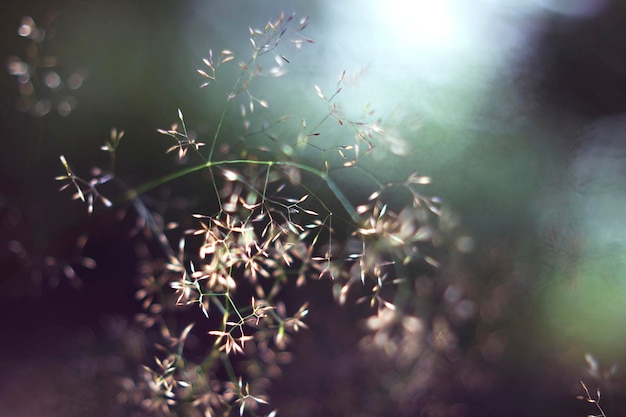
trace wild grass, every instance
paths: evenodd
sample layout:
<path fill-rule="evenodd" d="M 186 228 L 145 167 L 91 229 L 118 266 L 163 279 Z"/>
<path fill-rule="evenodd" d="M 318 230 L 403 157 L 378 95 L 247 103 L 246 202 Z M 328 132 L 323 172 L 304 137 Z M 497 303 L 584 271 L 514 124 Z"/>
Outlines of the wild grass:
<path fill-rule="evenodd" d="M 146 412 L 161 415 L 228 415 L 231 410 L 252 415 L 277 413 L 268 408 L 267 388 L 281 362 L 293 334 L 306 327 L 307 302 L 291 311 L 281 297 L 285 288 L 305 286 L 308 280 L 332 279 L 338 301 L 345 305 L 351 288 L 356 286 L 370 289 L 360 299 L 375 309 L 368 326 L 380 332 L 399 320 L 411 335 L 421 327 L 421 320 L 407 313 L 413 308 L 409 296 L 393 289 L 409 279 L 410 267 L 421 263 L 436 268 L 439 262 L 424 249 L 443 244 L 444 238 L 440 229 L 444 221 L 440 199 L 423 195 L 423 188 L 431 179 L 414 172 L 399 181 L 384 183 L 358 165 L 386 136 L 380 120 L 370 121 L 373 111 L 368 111 L 363 120 L 348 119 L 334 100 L 342 91 L 345 71 L 340 74 L 334 90 L 327 94 L 316 84 L 310 88 L 328 107 L 327 114 L 299 116 L 301 131 L 294 139 L 274 137 L 273 128 L 288 120 L 289 115 L 262 126 L 260 131 L 251 132 L 250 116 L 270 106 L 268 99 L 256 97 L 253 86 L 264 77 L 282 77 L 296 59 L 283 46 L 290 42 L 292 53 L 315 41 L 304 35 L 309 19 L 283 14 L 260 29 L 250 29 L 251 57 L 236 66 L 234 53 L 226 49 L 215 55 L 211 49 L 197 73 L 206 80 L 201 87 L 222 89 L 225 107 L 211 137 L 202 140 L 188 127 L 181 109 L 172 127 L 156 130 L 173 142 L 164 152 L 174 154 L 183 168 L 133 188 L 115 175 L 115 158 L 125 132 L 114 129 L 102 149 L 111 156 L 108 169 L 95 168 L 88 180 L 77 175 L 65 157 L 60 157 L 65 173 L 56 179 L 64 183 L 61 189 L 74 189 L 73 198 L 85 203 L 90 214 L 99 203 L 106 206 L 129 204 L 138 213 L 140 227 L 160 245 L 160 255 L 146 248 L 141 286 L 136 295 L 144 310 L 136 319 L 147 330 L 152 329 L 158 336 L 154 357 L 135 378 L 124 378 L 122 398 Z M 216 212 L 189 212 L 196 225 L 173 234 L 177 223 L 166 223 L 145 204 L 142 196 L 156 188 L 185 178 L 196 172 L 205 172 L 217 203 Z M 260 136 L 268 138 L 266 145 L 234 152 L 222 133 L 227 115 L 237 103 L 243 119 L 243 137 Z M 361 171 L 374 190 L 365 201 L 357 202 L 335 182 L 335 176 L 348 169 Z M 351 142 L 320 146 L 320 127 L 331 122 L 348 131 Z M 407 199 L 396 211 L 385 200 L 401 188 Z M 338 243 L 333 233 L 336 221 L 352 232 L 348 240 Z M 226 70 L 240 73 L 230 89 L 220 83 L 220 74 Z M 321 157 L 321 165 L 299 157 L 302 148 L 314 149 Z M 100 190 L 111 181 L 123 190 L 121 197 L 108 197 Z M 238 357 L 251 355 L 245 367 L 237 369 Z M 324 184 L 325 193 L 311 191 L 314 184 Z M 192 354 L 187 355 L 187 340 L 194 338 Z M 196 327 L 206 327 L 202 320 L 209 322 L 209 331 L 197 332 Z"/>
<path fill-rule="evenodd" d="M 581 386 L 585 392 L 585 396 L 578 396 L 577 398 L 585 401 L 594 405 L 599 413 L 592 416 L 595 417 L 607 417 L 603 409 L 600 404 L 601 394 L 600 388 L 595 391 L 595 397 L 590 393 L 589 389 L 585 383 L 581 380 Z"/>
<path fill-rule="evenodd" d="M 413 402 L 412 393 L 431 389 L 436 372 L 454 362 L 469 385 L 494 386 L 492 375 L 475 364 L 496 362 L 507 348 L 506 336 L 494 331 L 505 312 L 510 292 L 506 284 L 491 289 L 470 282 L 458 260 L 472 252 L 476 242 L 462 230 L 458 219 L 439 198 L 426 193 L 432 178 L 413 171 L 393 181 L 382 180 L 362 163 L 387 147 L 398 151 L 397 140 L 367 105 L 360 119 L 349 118 L 339 102 L 347 74 L 341 71 L 329 92 L 313 83 L 309 91 L 324 103 L 325 113 L 289 115 L 265 121 L 265 110 L 273 106 L 271 98 L 258 96 L 254 87 L 265 78 L 287 77 L 289 68 L 297 64 L 299 50 L 316 43 L 305 34 L 309 19 L 283 14 L 260 29 L 249 28 L 251 53 L 242 59 L 229 50 L 209 51 L 197 70 L 203 88 L 216 89 L 222 100 L 223 109 L 213 131 L 201 138 L 179 108 L 170 127 L 156 129 L 164 140 L 163 152 L 172 156 L 172 172 L 137 185 L 128 183 L 115 172 L 121 143 L 129 139 L 122 130 L 114 129 L 101 148 L 110 157 L 107 168 L 94 167 L 89 178 L 78 175 L 64 155 L 59 156 L 64 172 L 58 177 L 63 191 L 72 190 L 72 198 L 84 202 L 88 212 L 117 206 L 134 212 L 140 259 L 139 287 L 135 295 L 143 310 L 135 318 L 143 342 L 154 344 L 147 355 L 137 355 L 131 346 L 122 347 L 119 356 L 144 361 L 138 371 L 120 376 L 120 400 L 150 416 L 278 415 L 269 396 L 270 387 L 291 358 L 288 350 L 297 333 L 306 327 L 311 302 L 294 305 L 287 296 L 315 281 L 330 281 L 334 298 L 341 304 L 362 303 L 371 309 L 364 323 L 367 334 L 359 343 L 368 358 L 384 358 L 386 367 L 376 389 L 388 388 L 393 401 L 403 404 Z M 155 190 L 187 183 L 208 196 L 201 204 L 182 204 L 176 218 L 168 218 L 153 203 Z M 461 362 L 459 326 L 473 320 L 480 313 L 487 322 L 475 358 Z M 368 185 L 365 199 L 347 189 L 340 179 L 346 172 L 355 173 Z M 226 134 L 226 123 L 233 114 L 242 115 L 237 137 Z M 583 383 L 587 401 L 593 403 L 603 417 L 599 394 L 594 398 Z M 329 124 L 345 133 L 334 137 L 323 137 Z M 431 407 L 452 413 L 445 399 Z M 291 135 L 285 126 L 295 121 L 297 132 Z"/>

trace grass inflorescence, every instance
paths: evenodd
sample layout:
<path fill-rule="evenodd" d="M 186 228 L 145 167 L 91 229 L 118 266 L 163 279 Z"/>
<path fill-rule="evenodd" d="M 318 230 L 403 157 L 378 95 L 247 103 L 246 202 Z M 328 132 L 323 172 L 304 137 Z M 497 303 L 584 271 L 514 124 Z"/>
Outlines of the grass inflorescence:
<path fill-rule="evenodd" d="M 304 34 L 309 19 L 283 14 L 260 29 L 250 29 L 251 56 L 236 67 L 237 57 L 230 49 L 217 54 L 210 50 L 197 73 L 204 79 L 201 87 L 221 89 L 225 105 L 215 129 L 203 140 L 187 124 L 182 110 L 178 109 L 176 124 L 156 131 L 171 142 L 164 152 L 175 155 L 179 165 L 175 171 L 135 187 L 127 185 L 115 172 L 116 155 L 125 132 L 114 129 L 102 149 L 109 154 L 111 162 L 107 169 L 94 168 L 92 179 L 78 177 L 64 156 L 60 156 L 65 173 L 56 178 L 74 191 L 74 198 L 85 202 L 90 214 L 100 202 L 106 207 L 127 205 L 137 213 L 137 227 L 149 240 L 137 249 L 142 259 L 137 297 L 143 307 L 135 322 L 154 340 L 152 354 L 136 374 L 122 377 L 120 399 L 152 415 L 186 416 L 237 415 L 274 415 L 267 389 L 289 360 L 288 347 L 296 332 L 307 327 L 308 301 L 294 307 L 283 298 L 288 289 L 303 287 L 310 281 L 330 280 L 338 303 L 347 304 L 352 300 L 370 305 L 373 312 L 365 324 L 372 337 L 363 340 L 364 347 L 378 349 L 402 367 L 416 366 L 424 350 L 447 352 L 456 344 L 449 322 L 443 317 L 420 314 L 421 285 L 415 269 L 434 270 L 441 265 L 436 255 L 445 249 L 449 235 L 454 235 L 457 222 L 445 209 L 440 199 L 423 193 L 431 178 L 414 172 L 396 181 L 383 181 L 360 165 L 386 138 L 382 120 L 372 120 L 373 111 L 367 106 L 362 119 L 347 118 L 335 99 L 342 93 L 346 71 L 341 72 L 332 93 L 326 93 L 315 83 L 310 90 L 327 104 L 327 113 L 297 116 L 302 130 L 296 137 L 282 136 L 274 130 L 292 116 L 286 116 L 253 129 L 250 116 L 271 106 L 269 99 L 255 96 L 254 85 L 264 77 L 281 77 L 287 74 L 286 66 L 297 62 L 284 47 L 288 42 L 295 51 L 315 42 Z M 204 173 L 216 207 L 190 206 L 183 218 L 167 221 L 144 197 L 154 189 L 190 178 L 192 173 Z M 235 151 L 223 134 L 224 122 L 236 102 L 243 118 L 242 137 L 258 136 L 267 139 L 266 145 Z M 344 170 L 354 170 L 369 182 L 372 192 L 361 202 L 340 186 L 335 177 Z M 330 123 L 347 130 L 350 141 L 321 145 L 322 126 Z M 219 79 L 223 71 L 239 71 L 233 86 L 225 87 Z M 102 188 L 113 183 L 121 190 L 117 196 L 106 196 Z M 318 154 L 316 161 L 304 158 L 303 147 Z M 338 224 L 348 232 L 340 237 L 334 233 Z M 431 318 L 435 339 L 426 329 Z M 464 250 L 472 246 L 466 235 Z"/>

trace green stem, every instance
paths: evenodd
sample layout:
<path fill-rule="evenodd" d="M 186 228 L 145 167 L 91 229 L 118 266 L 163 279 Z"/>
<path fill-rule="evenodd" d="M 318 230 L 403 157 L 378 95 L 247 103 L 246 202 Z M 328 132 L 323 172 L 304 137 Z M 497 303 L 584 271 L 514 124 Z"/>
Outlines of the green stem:
<path fill-rule="evenodd" d="M 316 176 L 324 181 L 354 223 L 358 224 L 360 221 L 359 216 L 355 209 L 348 199 L 328 173 L 298 162 L 278 161 L 265 161 L 242 159 L 233 159 L 235 160 L 213 161 L 210 160 L 204 163 L 183 169 L 163 176 L 125 193 L 123 200 L 131 200 L 142 194 L 159 186 L 195 172 L 205 169 L 210 169 L 217 166 L 241 164 L 245 164 L 263 166 L 288 166 L 296 168 Z"/>
<path fill-rule="evenodd" d="M 224 107 L 213 137 L 209 154 L 208 159 L 209 161 L 212 160 L 217 142 L 222 128 L 225 117 L 229 107 L 230 101 L 228 101 Z M 240 76 L 236 84 L 237 85 L 238 84 L 241 77 L 242 76 Z"/>

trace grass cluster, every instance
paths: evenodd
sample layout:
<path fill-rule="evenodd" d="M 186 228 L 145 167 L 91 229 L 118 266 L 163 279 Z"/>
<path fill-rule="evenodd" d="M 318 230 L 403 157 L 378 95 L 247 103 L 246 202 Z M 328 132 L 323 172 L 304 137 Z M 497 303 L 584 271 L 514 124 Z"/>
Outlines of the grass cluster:
<path fill-rule="evenodd" d="M 501 278 L 506 248 L 490 248 L 492 258 L 475 267 L 486 277 L 494 276 L 499 285 L 474 279 L 464 263 L 478 245 L 440 199 L 427 193 L 431 178 L 414 171 L 394 180 L 382 179 L 369 168 L 389 151 L 399 158 L 406 152 L 397 134 L 367 104 L 357 119 L 339 101 L 351 75 L 342 71 L 326 90 L 327 79 L 310 86 L 310 94 L 321 101 L 324 111 L 267 118 L 274 102 L 256 91 L 266 78 L 284 78 L 298 61 L 298 51 L 316 43 L 306 35 L 308 18 L 282 14 L 259 29 L 249 28 L 250 55 L 239 57 L 230 49 L 208 52 L 197 71 L 200 85 L 221 98 L 222 110 L 210 132 L 199 134 L 179 108 L 170 127 L 156 129 L 173 167 L 169 174 L 140 183 L 122 178 L 117 172 L 125 141 L 134 140 L 115 127 L 100 149 L 109 157 L 107 167 L 94 166 L 88 176 L 74 170 L 74 161 L 61 155 L 60 189 L 86 205 L 88 213 L 115 208 L 135 220 L 132 237 L 139 260 L 136 297 L 141 307 L 132 324 L 110 322 L 107 328 L 117 345 L 117 360 L 130 365 L 119 376 L 119 400 L 141 415 L 176 416 L 278 415 L 270 397 L 271 388 L 293 356 L 290 352 L 299 331 L 306 328 L 315 294 L 306 288 L 320 282 L 330 283 L 327 296 L 346 308 L 366 309 L 359 358 L 372 361 L 361 366 L 377 376 L 376 381 L 362 380 L 368 398 L 361 402 L 371 415 L 383 415 L 394 409 L 397 415 L 467 415 L 467 409 L 450 401 L 458 384 L 472 393 L 497 391 L 494 366 L 513 342 L 501 328 L 506 321 L 515 284 Z M 59 114 L 68 115 L 77 102 L 64 91 L 79 88 L 85 74 L 78 71 L 63 80 L 53 61 L 44 57 L 45 31 L 26 18 L 20 27 L 20 35 L 31 41 L 27 59 L 11 58 L 8 63 L 9 73 L 19 78 L 19 108 L 41 117 L 56 107 Z M 595 396 L 583 382 L 584 400 L 596 407 L 599 416 L 607 416 L 600 405 L 600 389 Z M 171 187 L 203 193 L 202 198 L 177 194 L 175 202 L 159 191 Z M 361 179 L 358 192 L 348 189 L 342 176 Z M 63 264 L 63 273 L 79 282 L 71 266 Z M 83 267 L 96 267 L 92 258 L 78 257 Z M 297 291 L 306 301 L 295 303 L 289 298 Z M 229 124 L 234 115 L 241 118 L 238 129 Z M 586 358 L 592 372 L 598 368 L 593 360 Z M 471 333 L 471 347 L 461 330 Z M 14 243 L 13 253 L 23 251 Z"/>
<path fill-rule="evenodd" d="M 277 138 L 272 129 L 290 119 L 287 115 L 254 131 L 250 118 L 271 103 L 254 95 L 254 84 L 264 77 L 282 77 L 287 73 L 286 66 L 296 59 L 283 50 L 286 42 L 296 51 L 314 41 L 303 34 L 309 19 L 283 15 L 260 29 L 250 29 L 251 57 L 235 67 L 236 57 L 227 49 L 215 55 L 211 49 L 198 72 L 205 81 L 201 87 L 222 89 L 225 108 L 211 138 L 202 140 L 187 126 L 182 110 L 178 110 L 178 121 L 167 129 L 157 130 L 173 142 L 164 152 L 174 154 L 180 165 L 177 171 L 133 189 L 115 175 L 115 160 L 124 132 L 114 129 L 102 149 L 112 157 L 109 169 L 94 168 L 92 178 L 84 179 L 75 173 L 64 156 L 60 158 L 66 174 L 56 178 L 74 191 L 74 198 L 85 202 L 91 214 L 95 205 L 127 204 L 137 211 L 139 227 L 158 244 L 158 250 L 146 248 L 141 287 L 136 294 L 144 310 L 136 319 L 146 331 L 153 329 L 158 336 L 154 357 L 146 364 L 136 378 L 123 378 L 123 400 L 158 415 L 228 415 L 232 409 L 252 415 L 266 414 L 267 387 L 289 356 L 284 353 L 293 334 L 306 327 L 307 303 L 291 309 L 282 297 L 285 288 L 305 286 L 309 280 L 332 280 L 336 300 L 346 305 L 351 289 L 358 286 L 359 302 L 367 302 L 374 309 L 368 325 L 376 335 L 371 343 L 405 359 L 420 352 L 416 347 L 423 329 L 422 318 L 416 317 L 411 272 L 416 265 L 439 266 L 432 249 L 442 245 L 455 225 L 443 214 L 441 201 L 422 193 L 430 178 L 413 173 L 396 182 L 384 183 L 358 165 L 386 139 L 381 121 L 371 121 L 373 112 L 369 109 L 359 121 L 346 118 L 335 100 L 342 90 L 345 71 L 340 74 L 334 90 L 328 94 L 315 84 L 312 89 L 328 107 L 327 114 L 298 116 L 301 131 L 293 138 Z M 186 177 L 195 172 L 204 172 L 217 202 L 215 212 L 202 212 L 200 206 L 188 214 L 196 225 L 183 229 L 175 222 L 166 222 L 149 208 L 142 197 L 153 189 Z M 221 133 L 227 113 L 238 103 L 243 120 L 243 138 L 259 136 L 267 140 L 263 146 L 234 150 Z M 366 200 L 359 202 L 339 187 L 333 178 L 347 170 L 360 170 L 371 184 L 372 191 Z M 320 146 L 321 126 L 334 122 L 353 137 L 349 142 Z M 101 190 L 108 183 L 116 183 L 124 196 L 117 198 L 106 197 Z M 220 72 L 238 71 L 239 75 L 230 89 L 220 82 Z M 320 155 L 319 163 L 305 159 L 303 149 L 312 149 Z M 389 205 L 387 199 L 390 194 L 406 196 L 404 203 Z M 336 238 L 334 228 L 336 223 L 349 232 L 346 239 Z M 193 348 L 187 348 L 187 341 L 193 337 Z"/>

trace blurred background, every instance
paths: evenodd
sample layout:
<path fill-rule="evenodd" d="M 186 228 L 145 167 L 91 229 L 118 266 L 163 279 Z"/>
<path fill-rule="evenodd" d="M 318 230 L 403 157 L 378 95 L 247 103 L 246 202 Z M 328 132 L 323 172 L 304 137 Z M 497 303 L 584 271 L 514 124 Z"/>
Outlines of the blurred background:
<path fill-rule="evenodd" d="M 65 174 L 58 155 L 65 154 L 76 172 L 88 173 L 92 166 L 107 163 L 99 149 L 114 127 L 125 132 L 117 164 L 118 175 L 134 186 L 171 171 L 172 161 L 163 154 L 171 144 L 155 131 L 175 123 L 179 107 L 200 138 L 208 140 L 219 118 L 224 99 L 209 88 L 199 89 L 203 80 L 196 71 L 210 51 L 232 50 L 238 62 L 250 56 L 248 27 L 262 27 L 283 12 L 311 16 L 306 35 L 316 41 L 298 51 L 288 48 L 285 78 L 259 80 L 254 93 L 269 102 L 265 121 L 291 114 L 295 125 L 286 124 L 279 133 L 293 138 L 302 117 L 326 111 L 313 86 L 332 93 L 342 70 L 346 71 L 344 89 L 336 99 L 346 114 L 355 118 L 372 108 L 385 126 L 385 136 L 362 167 L 384 181 L 396 180 L 415 170 L 433 179 L 427 193 L 441 197 L 473 239 L 474 249 L 462 263 L 444 263 L 441 275 L 454 282 L 461 280 L 476 312 L 457 326 L 460 358 L 438 362 L 428 382 L 403 395 L 390 394 L 402 376 L 388 376 L 373 358 L 358 352 L 363 332 L 354 330 L 368 313 L 336 307 L 322 286 L 310 289 L 315 296 L 308 330 L 294 342 L 294 362 L 286 367 L 271 396 L 283 415 L 583 416 L 595 410 L 575 397 L 582 394 L 580 379 L 601 388 L 607 417 L 626 413 L 620 367 L 626 361 L 626 257 L 626 141 L 626 4 L 616 0 L 541 0 L 341 1 L 161 0 L 150 1 L 4 1 L 0 29 L 0 55 L 6 64 L 1 79 L 0 194 L 0 351 L 0 416 L 107 416 L 128 415 L 116 402 L 115 377 L 99 370 L 124 368 L 106 353 L 114 350 L 115 330 L 128 325 L 140 307 L 134 296 L 137 264 L 128 235 L 128 219 L 100 206 L 90 217 L 83 206 L 59 191 L 55 176 Z M 335 175 L 341 188 L 363 190 L 362 177 L 343 170 Z M 235 110 L 222 135 L 240 144 L 241 119 Z M 178 192 L 199 193 L 193 183 Z M 362 198 L 357 190 L 349 198 Z"/>

